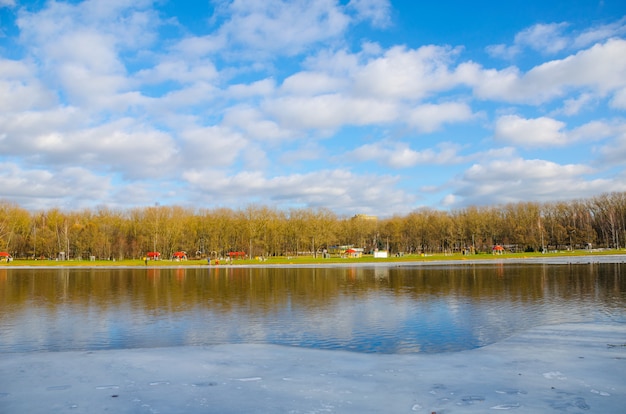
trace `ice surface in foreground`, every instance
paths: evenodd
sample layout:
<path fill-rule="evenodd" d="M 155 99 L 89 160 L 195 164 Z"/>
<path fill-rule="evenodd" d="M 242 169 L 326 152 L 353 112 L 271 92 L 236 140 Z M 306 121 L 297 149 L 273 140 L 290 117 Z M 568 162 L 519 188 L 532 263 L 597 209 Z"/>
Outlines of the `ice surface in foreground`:
<path fill-rule="evenodd" d="M 82 352 L 7 354 L 0 356 L 0 413 L 220 413 L 477 413 L 507 411 L 530 413 L 621 413 L 626 405 L 626 324 L 565 324 L 537 328 L 484 348 L 455 353 L 428 355 L 381 355 L 293 348 L 270 345 L 231 345 Z"/>

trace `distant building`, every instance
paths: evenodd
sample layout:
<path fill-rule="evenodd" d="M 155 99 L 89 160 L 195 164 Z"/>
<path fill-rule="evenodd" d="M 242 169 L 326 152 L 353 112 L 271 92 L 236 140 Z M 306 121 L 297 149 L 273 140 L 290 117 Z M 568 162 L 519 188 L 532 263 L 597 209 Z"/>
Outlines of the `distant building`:
<path fill-rule="evenodd" d="M 345 251 L 345 256 L 351 258 L 358 258 L 362 257 L 363 253 L 363 249 L 361 248 L 350 248 Z"/>
<path fill-rule="evenodd" d="M 354 247 L 354 245 L 342 245 L 340 246 L 332 246 L 328 247 L 328 253 L 333 254 L 340 255 L 345 253 L 345 251 L 349 249 Z"/>
<path fill-rule="evenodd" d="M 357 220 L 376 221 L 378 220 L 377 216 L 362 214 L 356 214 L 356 215 L 352 217 L 352 219 Z"/>

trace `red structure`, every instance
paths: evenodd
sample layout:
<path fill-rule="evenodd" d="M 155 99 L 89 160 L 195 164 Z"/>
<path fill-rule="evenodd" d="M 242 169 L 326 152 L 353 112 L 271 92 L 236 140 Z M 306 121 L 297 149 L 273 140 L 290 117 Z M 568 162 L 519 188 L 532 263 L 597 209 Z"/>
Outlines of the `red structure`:
<path fill-rule="evenodd" d="M 181 251 L 173 253 L 173 257 L 174 259 L 183 260 L 187 260 L 187 257 L 186 252 L 182 251 Z"/>
<path fill-rule="evenodd" d="M 146 256 L 147 256 L 148 259 L 153 260 L 157 260 L 160 258 L 161 254 L 158 252 L 147 252 Z"/>
<path fill-rule="evenodd" d="M 246 255 L 246 253 L 242 251 L 232 251 L 234 252 L 230 252 L 227 254 L 231 259 L 234 258 L 244 258 Z"/>
<path fill-rule="evenodd" d="M 0 252 L 0 260 L 6 260 L 7 262 L 11 259 L 11 255 L 7 252 Z"/>

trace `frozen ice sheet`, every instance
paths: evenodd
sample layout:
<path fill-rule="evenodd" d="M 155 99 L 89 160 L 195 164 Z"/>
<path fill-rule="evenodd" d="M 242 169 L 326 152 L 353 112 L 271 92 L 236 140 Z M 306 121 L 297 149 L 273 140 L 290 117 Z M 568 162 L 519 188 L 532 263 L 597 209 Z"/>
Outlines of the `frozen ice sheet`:
<path fill-rule="evenodd" d="M 81 352 L 6 354 L 0 356 L 0 413 L 310 413 L 476 413 L 508 411 L 520 413 L 620 413 L 626 405 L 626 325 L 585 323 L 539 327 L 484 348 L 461 352 L 430 355 L 382 355 L 283 347 L 272 345 L 230 345 Z"/>

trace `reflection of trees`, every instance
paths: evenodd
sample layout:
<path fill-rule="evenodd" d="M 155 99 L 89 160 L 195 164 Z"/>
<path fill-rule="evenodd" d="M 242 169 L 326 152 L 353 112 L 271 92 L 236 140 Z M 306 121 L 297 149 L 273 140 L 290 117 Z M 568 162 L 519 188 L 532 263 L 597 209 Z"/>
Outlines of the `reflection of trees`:
<path fill-rule="evenodd" d="M 0 305 L 5 313 L 33 306 L 56 307 L 70 305 L 78 308 L 106 310 L 117 307 L 128 307 L 140 312 L 179 312 L 197 309 L 221 313 L 234 311 L 253 314 L 277 312 L 286 307 L 307 308 L 325 307 L 348 296 L 357 300 L 377 292 L 423 301 L 444 297 L 454 297 L 462 300 L 517 302 L 544 300 L 583 300 L 587 298 L 601 298 L 610 306 L 625 307 L 624 301 L 614 301 L 615 295 L 623 297 L 626 291 L 626 281 L 623 275 L 623 264 L 596 264 L 592 265 L 469 265 L 461 267 L 317 268 L 265 268 L 157 269 L 11 269 L 0 277 Z"/>

